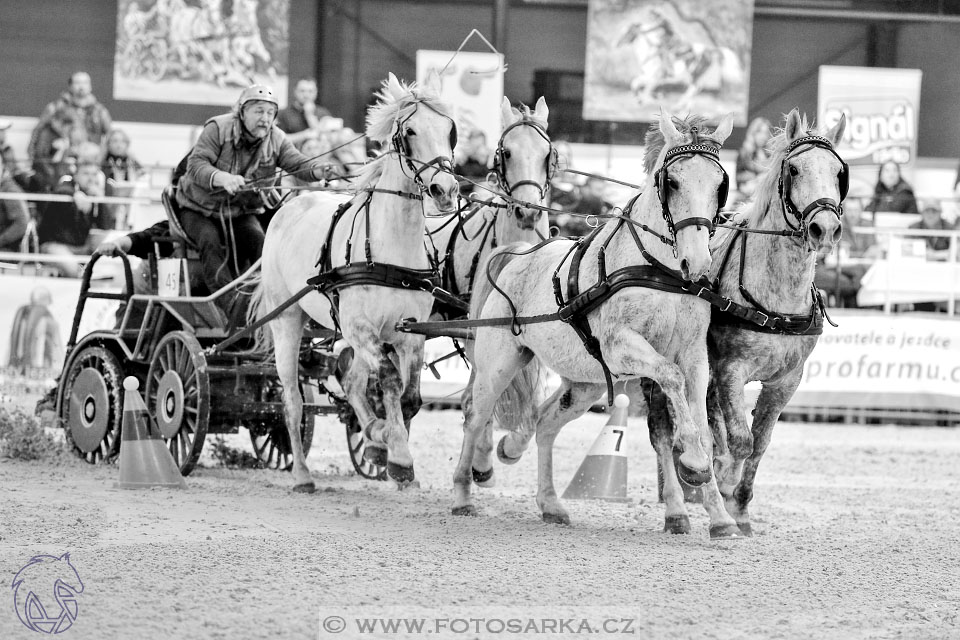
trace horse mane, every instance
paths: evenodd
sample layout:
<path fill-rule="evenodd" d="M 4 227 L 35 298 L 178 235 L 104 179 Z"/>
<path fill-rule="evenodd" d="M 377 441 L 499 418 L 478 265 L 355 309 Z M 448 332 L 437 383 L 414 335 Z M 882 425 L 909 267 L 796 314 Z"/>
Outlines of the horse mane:
<path fill-rule="evenodd" d="M 367 188 L 375 187 L 383 172 L 384 161 L 389 158 L 389 154 L 383 154 L 366 162 L 358 171 L 352 186 L 353 190 L 360 191 Z"/>
<path fill-rule="evenodd" d="M 538 116 L 525 104 L 521 104 L 518 110 L 521 117 L 521 121 L 531 122 L 539 126 L 545 130 L 547 129 L 548 123 L 546 119 Z"/>
<path fill-rule="evenodd" d="M 643 163 L 645 172 L 649 177 L 655 171 L 657 162 L 663 150 L 665 140 L 658 121 L 654 121 L 646 133 L 644 141 L 645 149 Z M 674 115 L 671 120 L 679 132 L 685 135 L 690 133 L 692 127 L 696 126 L 700 137 L 700 141 L 714 145 L 719 149 L 722 142 L 712 137 L 713 131 L 706 133 L 701 126 L 708 120 L 705 116 L 691 114 L 682 119 Z"/>
<path fill-rule="evenodd" d="M 428 87 L 419 85 L 415 82 L 408 84 L 400 81 L 392 74 L 382 82 L 381 89 L 376 95 L 378 102 L 368 112 L 366 120 L 366 134 L 369 139 L 382 143 L 387 143 L 395 132 L 396 124 L 410 116 L 421 103 L 449 118 L 453 119 L 453 114 L 449 106 L 441 100 L 439 95 Z"/>

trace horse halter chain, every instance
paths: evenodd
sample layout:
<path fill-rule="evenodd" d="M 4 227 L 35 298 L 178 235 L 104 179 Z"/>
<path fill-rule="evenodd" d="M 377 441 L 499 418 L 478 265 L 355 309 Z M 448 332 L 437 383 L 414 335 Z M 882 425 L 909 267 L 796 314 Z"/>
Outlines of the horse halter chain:
<path fill-rule="evenodd" d="M 424 104 L 423 99 L 417 99 L 414 109 L 406 118 L 397 121 L 397 126 L 392 139 L 392 144 L 398 155 L 402 171 L 405 165 L 413 174 L 413 179 L 419 190 L 423 193 L 427 193 L 428 187 L 424 184 L 421 173 L 431 167 L 435 167 L 436 173 L 445 172 L 453 174 L 452 152 L 457 142 L 457 132 L 455 122 L 445 114 L 441 114 L 427 104 L 427 107 L 451 121 L 452 128 L 450 135 L 450 142 L 451 156 L 438 156 L 427 162 L 416 161 L 421 165 L 418 170 L 410 153 L 409 143 L 406 136 L 402 133 L 406 123 L 416 112 L 420 104 Z"/>
<path fill-rule="evenodd" d="M 544 128 L 535 122 L 525 118 L 508 126 L 503 132 L 500 138 L 494 156 L 493 172 L 502 191 L 509 196 L 513 197 L 513 190 L 522 185 L 527 184 L 532 185 L 537 188 L 541 201 L 545 198 L 552 178 L 555 173 L 558 162 L 558 153 Z M 542 184 L 532 180 L 521 180 L 511 185 L 506 175 L 506 157 L 503 145 L 506 136 L 511 130 L 521 126 L 527 126 L 532 128 L 549 144 L 549 150 L 545 160 L 546 180 Z"/>
<path fill-rule="evenodd" d="M 842 202 L 845 198 L 848 186 L 849 172 L 848 166 L 836 152 L 832 143 L 829 139 L 816 135 L 809 135 L 794 140 L 789 146 L 781 166 L 780 176 L 778 182 L 778 193 L 783 207 L 785 223 L 797 236 L 807 238 L 809 233 L 808 226 L 808 221 L 815 213 L 825 209 L 831 211 L 839 219 L 843 216 Z M 792 177 L 789 173 L 789 160 L 815 148 L 820 148 L 826 150 L 835 156 L 841 164 L 841 169 L 838 177 L 840 202 L 835 201 L 831 198 L 819 198 L 807 205 L 802 212 L 798 210 L 792 199 Z M 797 221 L 797 226 L 793 225 L 787 215 L 788 211 Z M 794 153 L 797 148 L 805 145 L 809 147 L 798 152 Z"/>
<path fill-rule="evenodd" d="M 706 227 L 712 238 L 720 217 L 721 210 L 725 203 L 728 190 L 729 178 L 720 161 L 717 147 L 707 143 L 700 143 L 698 127 L 691 127 L 690 133 L 693 137 L 693 143 L 680 145 L 667 151 L 663 163 L 656 173 L 654 177 L 658 198 L 661 204 L 662 214 L 671 236 L 673 253 L 674 257 L 678 257 L 677 234 L 684 227 L 696 225 L 698 230 L 701 226 Z M 718 204 L 716 213 L 713 219 L 709 219 L 698 216 L 692 216 L 675 223 L 669 208 L 669 195 L 668 170 L 671 165 L 687 157 L 696 155 L 700 155 L 716 164 L 723 176 L 718 192 Z"/>

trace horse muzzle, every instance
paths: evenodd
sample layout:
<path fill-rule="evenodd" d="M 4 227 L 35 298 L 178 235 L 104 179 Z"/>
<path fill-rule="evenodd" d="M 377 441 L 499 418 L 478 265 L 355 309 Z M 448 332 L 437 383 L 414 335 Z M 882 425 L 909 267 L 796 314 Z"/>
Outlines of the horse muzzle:
<path fill-rule="evenodd" d="M 449 174 L 445 173 L 438 173 L 427 187 L 426 192 L 433 201 L 438 211 L 442 214 L 448 214 L 453 212 L 457 209 L 459 192 L 459 184 L 455 178 Z"/>

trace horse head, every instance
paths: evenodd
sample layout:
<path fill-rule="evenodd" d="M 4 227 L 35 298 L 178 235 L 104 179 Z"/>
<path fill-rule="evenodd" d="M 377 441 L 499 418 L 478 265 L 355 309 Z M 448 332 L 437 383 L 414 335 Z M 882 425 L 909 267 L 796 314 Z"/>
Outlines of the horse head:
<path fill-rule="evenodd" d="M 390 72 L 379 95 L 380 103 L 369 112 L 367 125 L 368 137 L 382 141 L 389 140 L 391 151 L 398 155 L 404 175 L 415 183 L 422 193 L 432 198 L 440 213 L 449 213 L 456 209 L 460 186 L 453 174 L 453 149 L 456 145 L 457 133 L 450 106 L 440 100 L 440 80 L 437 72 L 433 72 L 421 87 L 406 87 Z"/>
<path fill-rule="evenodd" d="M 806 124 L 796 108 L 786 115 L 786 122 L 780 137 L 771 140 L 770 145 L 777 152 L 773 157 L 773 167 L 780 166 L 777 182 L 777 196 L 781 203 L 785 221 L 789 227 L 802 233 L 804 244 L 808 251 L 816 251 L 822 255 L 830 253 L 842 236 L 841 203 L 846 194 L 849 179 L 847 165 L 835 151 L 836 144 L 841 140 L 845 127 L 845 115 L 824 135 L 807 130 Z"/>
<path fill-rule="evenodd" d="M 550 182 L 557 165 L 557 154 L 547 133 L 549 111 L 544 98 L 539 98 L 533 111 L 524 105 L 522 111 L 511 106 L 509 100 L 504 96 L 501 107 L 503 130 L 495 152 L 493 169 L 503 193 L 514 199 L 509 205 L 509 212 L 519 228 L 525 230 L 535 229 L 543 216 L 543 209 L 524 205 L 519 202 L 542 205 L 549 190 Z"/>
<path fill-rule="evenodd" d="M 711 133 L 702 130 L 704 119 L 698 116 L 689 116 L 685 119 L 674 118 L 669 112 L 661 111 L 659 125 L 651 128 L 645 141 L 648 149 L 645 161 L 651 189 L 655 190 L 667 228 L 668 239 L 672 240 L 681 273 L 685 279 L 695 280 L 707 273 L 711 264 L 709 244 L 719 212 L 725 202 L 728 184 L 728 178 L 719 161 L 719 148 L 732 131 L 733 115 L 728 113 Z"/>

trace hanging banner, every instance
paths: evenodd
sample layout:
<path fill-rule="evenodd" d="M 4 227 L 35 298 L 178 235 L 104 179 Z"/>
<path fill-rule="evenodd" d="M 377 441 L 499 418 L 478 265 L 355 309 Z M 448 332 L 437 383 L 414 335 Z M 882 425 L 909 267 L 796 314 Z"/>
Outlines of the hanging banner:
<path fill-rule="evenodd" d="M 118 0 L 117 25 L 114 72 L 114 99 L 156 102 L 216 105 L 234 105 L 241 88 L 257 83 L 270 85 L 283 106 L 287 101 L 289 0 L 235 0 L 228 2 L 217 0 Z"/>
<path fill-rule="evenodd" d="M 708 3 L 694 0 L 589 0 L 583 117 L 588 120 L 652 122 L 658 117 L 661 106 L 675 114 L 697 113 L 715 119 L 733 111 L 736 125 L 746 125 L 752 38 L 753 0 L 715 0 Z"/>
<path fill-rule="evenodd" d="M 821 66 L 819 70 L 818 121 L 827 127 L 833 127 L 842 115 L 846 115 L 846 127 L 843 139 L 836 150 L 850 166 L 865 165 L 876 167 L 890 159 L 904 167 L 911 167 L 916 159 L 920 91 L 922 71 L 914 69 L 905 69 L 839 66 Z"/>
<path fill-rule="evenodd" d="M 503 96 L 503 56 L 497 53 L 418 50 L 416 56 L 417 82 L 423 84 L 432 70 L 441 74 L 442 87 L 441 98 L 453 107 L 459 135 L 458 146 L 464 144 L 474 132 L 479 131 L 485 135 L 487 148 L 492 151 L 500 137 L 501 127 L 500 107 Z"/>

